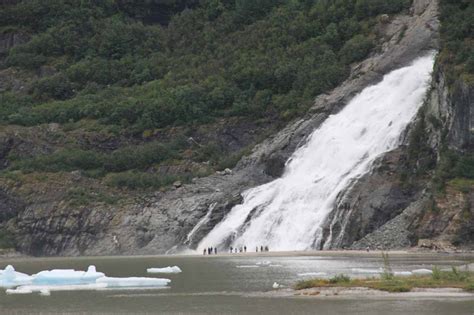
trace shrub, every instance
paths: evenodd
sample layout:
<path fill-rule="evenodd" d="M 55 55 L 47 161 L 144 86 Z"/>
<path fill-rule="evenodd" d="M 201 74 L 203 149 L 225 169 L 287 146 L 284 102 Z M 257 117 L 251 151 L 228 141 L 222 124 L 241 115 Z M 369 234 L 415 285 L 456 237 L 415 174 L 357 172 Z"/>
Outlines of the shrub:
<path fill-rule="evenodd" d="M 174 176 L 160 176 L 160 175 L 141 172 L 128 171 L 126 172 L 109 174 L 106 178 L 106 183 L 110 186 L 121 188 L 136 189 L 143 189 L 158 188 L 171 185 L 176 180 L 180 179 L 180 177 Z"/>
<path fill-rule="evenodd" d="M 343 274 L 339 274 L 334 276 L 329 279 L 329 283 L 336 284 L 345 283 L 349 283 L 351 280 L 349 276 Z"/>
<path fill-rule="evenodd" d="M 392 270 L 390 262 L 388 253 L 384 252 L 382 252 L 382 257 L 384 266 L 383 267 L 383 271 L 382 276 L 381 274 L 383 280 L 393 280 L 394 278 L 394 274 Z"/>

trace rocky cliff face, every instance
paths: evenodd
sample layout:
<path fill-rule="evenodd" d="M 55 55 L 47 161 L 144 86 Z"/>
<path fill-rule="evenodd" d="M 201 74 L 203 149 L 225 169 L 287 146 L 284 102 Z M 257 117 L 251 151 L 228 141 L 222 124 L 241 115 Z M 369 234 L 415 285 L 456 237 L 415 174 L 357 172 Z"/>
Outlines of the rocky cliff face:
<path fill-rule="evenodd" d="M 327 241 L 326 247 L 379 248 L 400 248 L 431 243 L 433 247 L 448 247 L 452 245 L 472 247 L 474 239 L 474 229 L 473 186 L 469 180 L 454 180 L 447 183 L 441 193 L 434 187 L 433 180 L 439 170 L 438 164 L 442 163 L 444 151 L 451 150 L 454 154 L 472 152 L 472 136 L 474 96 L 474 88 L 459 79 L 448 87 L 443 68 L 438 64 L 434 70 L 432 85 L 417 119 L 408 131 L 404 146 L 382 158 L 372 173 L 367 175 L 340 199 L 336 210 L 327 225 L 327 235 L 334 233 L 338 236 Z M 415 156 L 411 155 L 410 148 L 423 147 L 424 152 Z M 421 133 L 419 137 L 412 137 L 416 133 Z M 426 170 L 420 173 L 420 169 Z"/>
<path fill-rule="evenodd" d="M 350 78 L 329 94 L 319 96 L 309 113 L 301 119 L 290 124 L 255 147 L 249 155 L 242 158 L 233 171 L 192 180 L 190 184 L 176 185 L 175 189 L 123 197 L 119 202 L 103 202 L 84 205 L 64 202 L 64 196 L 71 192 L 67 188 L 80 184 L 91 189 L 88 198 L 104 199 L 97 193 L 102 190 L 91 180 L 75 173 L 58 175 L 45 185 L 30 182 L 25 178 L 19 187 L 7 178 L 1 179 L 0 204 L 3 211 L 0 217 L 0 225 L 14 235 L 19 250 L 38 255 L 156 254 L 192 247 L 225 216 L 232 206 L 241 202 L 240 194 L 246 189 L 269 181 L 281 175 L 286 160 L 314 129 L 318 127 L 329 115 L 338 111 L 356 94 L 368 85 L 377 82 L 389 71 L 407 64 L 415 58 L 437 48 L 438 25 L 436 1 L 416 0 L 410 14 L 380 19 L 378 27 L 380 49 L 366 60 L 354 66 Z M 448 197 L 434 197 L 427 193 L 429 176 L 416 177 L 407 182 L 400 174 L 406 174 L 411 179 L 412 165 L 407 162 L 410 157 L 410 136 L 416 128 L 412 127 L 406 137 L 405 145 L 381 158 L 373 172 L 354 184 L 350 190 L 340 197 L 336 210 L 326 223 L 327 248 L 350 246 L 404 247 L 414 245 L 419 238 L 456 234 L 457 228 L 452 222 L 466 214 L 457 210 L 460 205 L 470 204 L 472 193 L 456 197 L 455 201 Z M 429 131 L 429 158 L 416 160 L 421 165 L 437 159 L 444 133 L 441 129 L 447 130 L 450 145 L 459 150 L 465 150 L 471 146 L 472 101 L 473 91 L 461 83 L 452 91 L 445 86 L 441 69 L 436 69 L 434 83 L 426 109 L 443 123 L 443 128 Z M 28 154 L 28 150 L 21 150 L 21 145 L 27 146 L 29 136 L 38 137 L 34 150 L 51 150 L 51 142 L 45 142 L 32 130 L 33 135 L 23 135 L 14 131 L 0 144 L 0 158 L 14 146 L 19 153 Z M 249 134 L 242 132 L 228 141 L 239 147 L 251 142 Z M 426 128 L 434 129 L 433 121 L 426 115 L 417 119 L 427 121 Z M 110 139 L 100 142 L 110 146 L 121 139 Z M 428 212 L 428 207 L 437 204 L 440 212 Z M 120 191 L 107 191 L 108 196 L 120 195 Z"/>

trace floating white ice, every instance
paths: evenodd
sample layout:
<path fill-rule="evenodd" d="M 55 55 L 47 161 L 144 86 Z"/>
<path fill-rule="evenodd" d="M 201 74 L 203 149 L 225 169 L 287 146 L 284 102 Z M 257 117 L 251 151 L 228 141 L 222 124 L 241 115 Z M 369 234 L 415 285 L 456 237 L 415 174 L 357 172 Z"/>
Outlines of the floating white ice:
<path fill-rule="evenodd" d="M 104 277 L 97 279 L 96 284 L 105 284 L 107 288 L 130 287 L 164 287 L 168 285 L 172 280 L 161 278 L 134 277 L 121 278 L 115 277 Z"/>
<path fill-rule="evenodd" d="M 20 272 L 16 272 L 13 266 L 9 265 L 3 270 L 0 270 L 0 287 L 6 288 L 10 288 L 15 287 L 21 285 L 31 284 L 34 278 L 26 274 Z"/>
<path fill-rule="evenodd" d="M 73 269 L 55 269 L 46 271 L 42 271 L 38 273 L 33 275 L 33 284 L 38 285 L 70 285 L 87 284 L 94 283 L 97 279 L 105 276 L 105 274 L 101 272 L 97 272 L 94 265 L 89 266 L 87 271 L 77 271 Z"/>
<path fill-rule="evenodd" d="M 176 273 L 180 273 L 183 271 L 177 266 L 167 266 L 169 267 L 159 268 L 148 268 L 147 271 L 149 273 L 165 273 L 169 274 Z"/>
<path fill-rule="evenodd" d="M 42 271 L 31 276 L 21 273 L 15 271 L 13 267 L 9 265 L 4 270 L 0 270 L 0 287 L 7 288 L 6 294 L 26 294 L 38 292 L 42 295 L 49 296 L 51 291 L 67 291 L 90 290 L 96 290 L 108 288 L 127 288 L 150 287 L 165 287 L 172 281 L 168 279 L 141 277 L 107 277 L 103 272 L 97 272 L 95 266 L 89 266 L 88 271 L 77 271 L 73 269 L 57 269 Z"/>
<path fill-rule="evenodd" d="M 423 101 L 423 97 L 427 90 L 435 57 L 431 55 L 416 60 L 410 65 L 387 74 L 380 83 L 366 88 L 349 102 L 339 113 L 332 115 L 316 130 L 308 138 L 306 144 L 296 150 L 287 162 L 283 176 L 271 182 L 248 190 L 243 193 L 243 203 L 234 207 L 227 215 L 200 243 L 197 249 L 200 253 L 207 245 L 220 246 L 227 244 L 236 248 L 245 244 L 250 249 L 264 242 L 274 250 L 303 250 L 322 247 L 322 227 L 335 205 L 337 197 L 359 178 L 370 171 L 374 161 L 384 153 L 396 148 L 400 142 L 400 136 L 415 116 Z"/>
<path fill-rule="evenodd" d="M 415 269 L 417 270 L 412 270 L 412 273 L 415 275 L 431 275 L 433 273 L 432 270 L 426 269 Z"/>

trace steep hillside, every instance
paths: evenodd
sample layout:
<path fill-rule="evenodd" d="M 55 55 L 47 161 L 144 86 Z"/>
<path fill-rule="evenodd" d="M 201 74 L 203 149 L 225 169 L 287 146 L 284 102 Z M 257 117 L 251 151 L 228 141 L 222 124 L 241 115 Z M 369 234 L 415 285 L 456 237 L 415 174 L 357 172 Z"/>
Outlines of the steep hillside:
<path fill-rule="evenodd" d="M 0 8 L 0 245 L 36 255 L 72 255 L 138 253 L 161 253 L 173 247 L 192 246 L 237 203 L 243 190 L 280 176 L 285 161 L 306 135 L 368 84 L 376 82 L 389 71 L 407 64 L 416 57 L 438 47 L 437 2 L 400 0 L 314 1 L 212 1 L 156 1 L 133 5 L 127 1 L 3 1 Z M 472 241 L 471 172 L 470 111 L 472 103 L 473 47 L 472 4 L 468 1 L 440 0 L 441 50 L 434 76 L 435 84 L 417 123 L 411 128 L 405 147 L 383 159 L 379 168 L 346 196 L 354 196 L 358 188 L 369 193 L 355 203 L 345 200 L 343 209 L 364 217 L 341 229 L 346 238 L 327 247 L 365 246 L 364 237 L 374 235 L 413 202 L 425 204 L 425 199 L 438 211 L 418 212 L 410 218 L 418 222 L 407 234 L 407 242 L 385 241 L 386 233 L 370 241 L 370 245 L 394 247 L 415 245 L 419 238 L 445 237 L 462 245 Z M 374 178 L 382 172 L 380 181 L 387 183 L 383 198 L 373 194 Z M 209 220 L 198 229 L 192 229 L 207 213 Z M 467 225 L 452 224 L 454 216 Z M 442 221 L 447 223 L 441 227 L 432 225 Z M 338 225 L 335 218 L 328 228 Z"/>

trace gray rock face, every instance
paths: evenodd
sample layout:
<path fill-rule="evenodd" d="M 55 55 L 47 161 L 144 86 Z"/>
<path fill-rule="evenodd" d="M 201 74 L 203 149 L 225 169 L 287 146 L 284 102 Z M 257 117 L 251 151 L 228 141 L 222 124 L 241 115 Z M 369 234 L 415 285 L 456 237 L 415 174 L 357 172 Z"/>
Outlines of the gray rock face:
<path fill-rule="evenodd" d="M 397 248 L 417 245 L 418 238 L 426 238 L 457 242 L 461 244 L 473 243 L 473 226 L 474 210 L 472 206 L 472 193 L 464 194 L 448 191 L 445 198 L 437 200 L 431 195 L 429 180 L 421 177 L 407 189 L 401 185 L 400 176 L 402 172 L 412 175 L 413 170 L 406 169 L 407 145 L 396 151 L 388 154 L 383 159 L 396 155 L 402 157 L 392 162 L 383 161 L 373 171 L 362 179 L 340 198 L 338 206 L 327 223 L 327 241 L 326 246 L 330 248 L 344 246 L 360 249 L 368 246 L 378 248 Z M 421 115 L 416 119 L 424 121 L 427 144 L 435 158 L 439 158 L 443 144 L 447 144 L 451 150 L 462 152 L 472 152 L 473 144 L 472 136 L 474 103 L 474 89 L 460 79 L 448 88 L 443 68 L 438 65 L 433 74 L 432 86 Z M 417 160 L 418 167 L 424 160 Z M 407 134 L 413 132 L 414 124 Z M 330 238 L 331 232 L 338 236 Z M 408 136 L 404 144 L 408 144 Z M 345 228 L 339 228 L 342 223 Z"/>
<path fill-rule="evenodd" d="M 175 189 L 145 197 L 131 204 L 100 207 L 71 212 L 67 207 L 51 200 L 26 207 L 12 224 L 18 232 L 19 249 L 29 253 L 47 255 L 153 254 L 177 251 L 186 246 L 194 247 L 230 210 L 234 205 L 241 202 L 241 193 L 248 188 L 265 183 L 281 175 L 286 161 L 311 132 L 321 124 L 329 115 L 337 112 L 354 96 L 367 86 L 381 80 L 382 76 L 394 69 L 406 65 L 417 57 L 437 48 L 437 1 L 415 0 L 412 16 L 398 16 L 380 25 L 381 40 L 379 52 L 353 67 L 350 78 L 330 93 L 318 97 L 311 109 L 305 117 L 290 124 L 255 147 L 251 154 L 241 159 L 235 168 L 224 176 L 217 174 L 193 180 L 191 184 L 183 184 Z M 334 236 L 327 243 L 327 247 L 348 246 L 360 240 L 370 233 L 387 234 L 379 229 L 392 220 L 422 194 L 420 190 L 406 191 L 398 184 L 394 174 L 398 164 L 403 158 L 403 151 L 396 151 L 380 160 L 381 167 L 354 185 L 352 189 L 341 197 L 336 210 L 327 223 L 326 234 L 328 241 L 330 230 Z M 406 234 L 393 242 L 399 244 L 409 244 L 410 235 Z M 399 230 L 397 224 L 385 227 L 395 237 Z M 465 136 L 455 135 L 461 142 L 465 140 Z M 464 120 L 457 125 L 465 125 Z M 200 222 L 199 228 L 194 228 Z"/>

